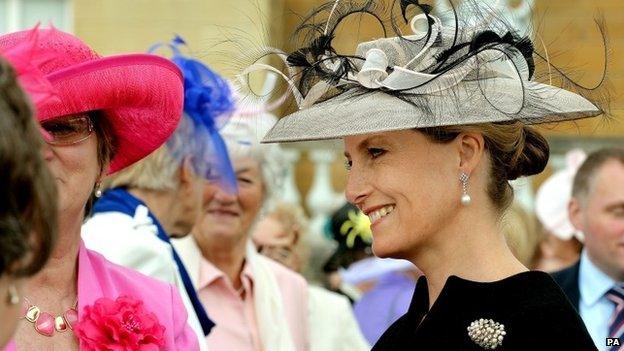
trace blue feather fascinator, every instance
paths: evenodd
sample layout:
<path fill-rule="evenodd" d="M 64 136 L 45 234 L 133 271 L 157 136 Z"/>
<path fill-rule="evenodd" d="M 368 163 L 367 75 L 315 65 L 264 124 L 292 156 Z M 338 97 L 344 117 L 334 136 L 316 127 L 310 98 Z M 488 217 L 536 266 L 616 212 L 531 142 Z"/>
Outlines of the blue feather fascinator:
<path fill-rule="evenodd" d="M 230 161 L 225 143 L 219 131 L 229 120 L 236 110 L 236 98 L 229 82 L 200 61 L 192 57 L 183 55 L 180 48 L 187 45 L 183 38 L 177 36 L 168 43 L 157 43 L 150 48 L 148 52 L 153 52 L 162 47 L 168 47 L 172 53 L 171 59 L 180 69 L 184 78 L 184 112 L 186 117 L 192 120 L 193 127 L 192 140 L 185 144 L 190 147 L 195 146 L 197 151 L 192 159 L 196 170 L 202 170 L 206 179 L 218 182 L 226 191 L 233 192 L 237 191 L 235 172 Z M 184 157 L 190 153 L 182 148 L 173 148 L 173 156 L 177 158 Z"/>

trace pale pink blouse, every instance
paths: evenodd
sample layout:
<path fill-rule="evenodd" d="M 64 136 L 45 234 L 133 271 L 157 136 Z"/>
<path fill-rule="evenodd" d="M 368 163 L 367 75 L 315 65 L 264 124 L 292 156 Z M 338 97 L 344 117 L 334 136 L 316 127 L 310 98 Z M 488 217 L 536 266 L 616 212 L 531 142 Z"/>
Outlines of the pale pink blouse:
<path fill-rule="evenodd" d="M 201 300 L 216 325 L 206 339 L 210 350 L 263 351 L 271 351 L 263 349 L 259 334 L 258 323 L 255 313 L 254 300 L 254 278 L 253 273 L 248 264 L 243 267 L 242 280 L 243 285 L 241 291 L 236 291 L 225 274 L 207 260 L 202 258 L 199 275 L 198 293 Z M 267 261 L 274 274 L 283 298 L 283 307 L 296 350 L 301 351 L 309 350 L 309 336 L 307 283 L 300 275 L 269 259 L 261 257 Z"/>

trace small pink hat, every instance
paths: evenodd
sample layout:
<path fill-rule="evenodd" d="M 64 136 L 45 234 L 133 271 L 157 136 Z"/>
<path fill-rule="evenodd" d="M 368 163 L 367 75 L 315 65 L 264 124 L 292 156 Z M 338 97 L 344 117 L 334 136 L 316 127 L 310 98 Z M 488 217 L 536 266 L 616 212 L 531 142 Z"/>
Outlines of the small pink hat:
<path fill-rule="evenodd" d="M 34 99 L 38 121 L 44 121 L 71 114 L 96 110 L 103 111 L 111 124 L 116 141 L 116 152 L 110 164 L 109 175 L 143 158 L 162 145 L 174 131 L 182 114 L 184 97 L 182 76 L 176 65 L 164 58 L 149 54 L 129 54 L 101 57 L 88 46 L 76 37 L 53 28 L 49 29 L 35 29 L 0 35 L 0 52 L 5 52 L 28 41 L 35 41 L 31 60 L 43 74 L 54 90 L 54 98 Z M 29 88 L 24 87 L 32 94 Z"/>

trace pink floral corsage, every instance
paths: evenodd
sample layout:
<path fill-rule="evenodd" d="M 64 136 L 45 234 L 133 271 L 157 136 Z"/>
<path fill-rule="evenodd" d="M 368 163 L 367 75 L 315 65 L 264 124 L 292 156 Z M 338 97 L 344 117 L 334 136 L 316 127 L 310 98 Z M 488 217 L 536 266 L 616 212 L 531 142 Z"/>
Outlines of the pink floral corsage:
<path fill-rule="evenodd" d="M 85 307 L 78 323 L 73 329 L 79 341 L 80 350 L 91 351 L 128 351 L 132 350 L 143 351 L 158 351 L 164 344 L 164 335 L 165 327 L 160 324 L 156 316 L 144 308 L 143 302 L 128 296 L 121 296 L 114 300 L 107 298 L 100 298 L 91 306 Z"/>

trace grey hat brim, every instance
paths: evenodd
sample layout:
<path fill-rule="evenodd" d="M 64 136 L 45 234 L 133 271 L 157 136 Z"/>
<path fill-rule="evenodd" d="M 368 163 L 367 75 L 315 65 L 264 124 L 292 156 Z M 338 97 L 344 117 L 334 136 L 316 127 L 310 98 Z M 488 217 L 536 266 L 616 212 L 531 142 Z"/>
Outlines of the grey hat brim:
<path fill-rule="evenodd" d="M 463 81 L 454 88 L 430 94 L 409 96 L 402 93 L 403 99 L 378 90 L 370 91 L 358 89 L 351 89 L 337 96 L 291 114 L 283 118 L 267 133 L 262 142 L 267 143 L 338 139 L 347 136 L 418 128 L 498 122 L 518 120 L 528 124 L 535 124 L 571 120 L 596 116 L 602 113 L 600 109 L 584 97 L 569 91 L 552 86 L 535 82 L 523 82 L 521 87 L 518 80 L 503 78 L 493 78 L 483 81 Z"/>

